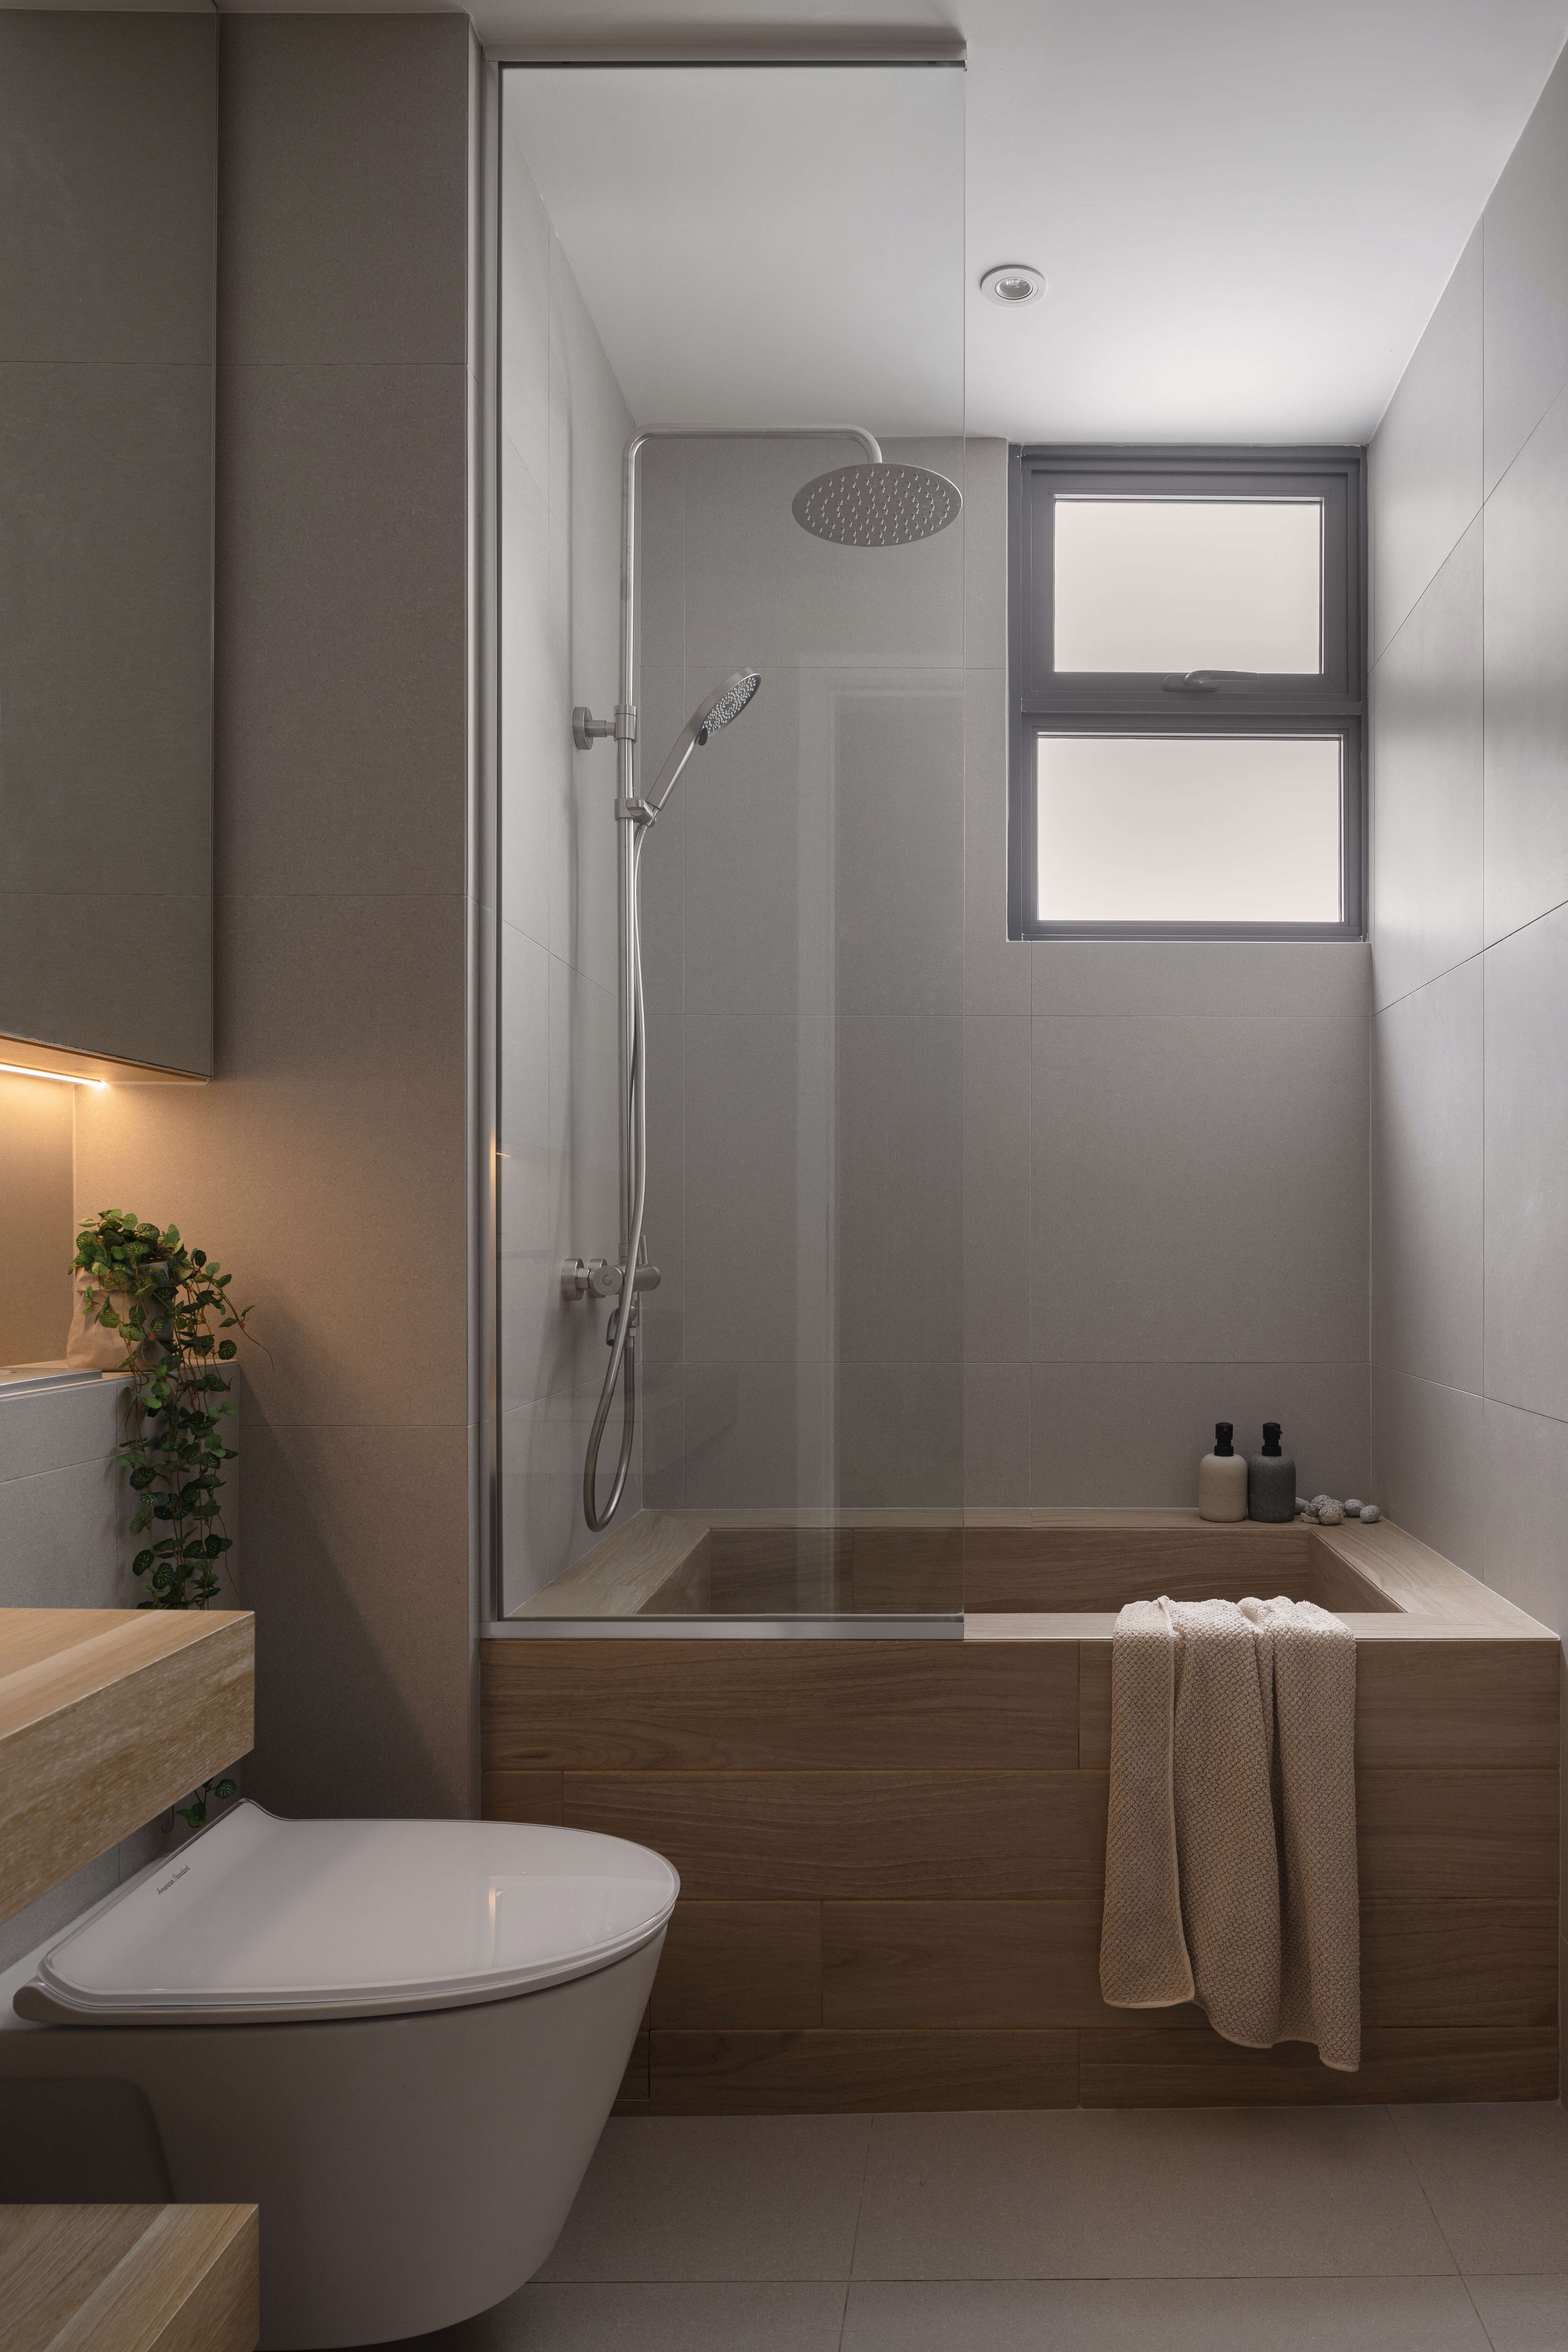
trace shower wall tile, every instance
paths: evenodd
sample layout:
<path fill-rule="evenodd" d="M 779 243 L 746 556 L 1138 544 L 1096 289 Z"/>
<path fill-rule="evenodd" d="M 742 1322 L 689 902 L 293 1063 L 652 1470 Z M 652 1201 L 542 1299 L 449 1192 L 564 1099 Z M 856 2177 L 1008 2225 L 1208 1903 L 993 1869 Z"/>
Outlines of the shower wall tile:
<path fill-rule="evenodd" d="M 1006 642 L 1008 445 L 1001 438 L 975 436 L 965 441 L 952 471 L 961 487 L 964 502 L 962 522 L 965 572 L 964 659 L 969 666 L 988 667 Z"/>
<path fill-rule="evenodd" d="M 686 1021 L 686 1221 L 698 1247 L 688 1259 L 684 1283 L 687 1349 L 692 1362 L 784 1360 L 821 1354 L 826 1349 L 834 1038 L 825 1019 L 786 1016 L 691 1014 Z"/>
<path fill-rule="evenodd" d="M 1373 445 L 1368 486 L 1371 526 L 1372 652 L 1379 658 L 1482 505 L 1482 238 L 1479 226 L 1467 246 L 1383 419 Z"/>
<path fill-rule="evenodd" d="M 1475 957 L 1381 1013 L 1373 1025 L 1372 1168 L 1373 1354 L 1381 1366 L 1453 1388 L 1479 1391 L 1482 1361 L 1483 983 L 1481 960 Z"/>
<path fill-rule="evenodd" d="M 1568 1421 L 1568 1230 L 1563 1214 L 1563 1172 L 1568 1156 L 1568 910 L 1562 908 L 1490 949 L 1485 961 L 1485 1392 L 1489 1398 Z"/>
<path fill-rule="evenodd" d="M 130 1515 L 124 1486 L 111 1453 L 95 1459 L 0 1481 L 0 1605 L 15 1608 L 109 1608 L 132 1605 L 117 1570 L 124 1549 L 123 1527 Z"/>
<path fill-rule="evenodd" d="M 960 1507 L 963 1499 L 964 1370 L 959 1362 L 840 1361 L 837 1376 L 837 1496 L 844 1507 L 937 1508 Z"/>
<path fill-rule="evenodd" d="M 552 724 L 563 686 L 551 654 L 550 528 L 546 498 L 510 442 L 503 439 L 500 451 L 500 502 L 498 653 L 501 712 L 498 833 L 500 908 L 505 923 L 550 950 L 561 920 L 555 908 L 570 875 L 568 814 L 572 788 L 570 729 Z"/>
<path fill-rule="evenodd" d="M 1479 952 L 1482 943 L 1482 520 L 1478 517 L 1428 586 L 1374 670 L 1372 684 L 1375 770 L 1373 781 L 1373 922 L 1375 1002 L 1386 1005 Z"/>
<path fill-rule="evenodd" d="M 1568 898 L 1568 808 L 1563 788 L 1564 761 L 1568 759 L 1568 677 L 1562 651 L 1568 633 L 1568 394 L 1555 402 L 1489 499 L 1485 514 L 1485 920 L 1488 941 L 1495 940 Z"/>
<path fill-rule="evenodd" d="M 1055 1019 L 1034 1022 L 1033 1349 L 1037 1358 L 1061 1360 L 1342 1361 L 1365 1359 L 1367 1079 L 1364 1023 L 1339 1020 Z"/>
<path fill-rule="evenodd" d="M 549 490 L 551 360 L 550 299 L 552 230 L 509 110 L 501 110 L 500 173 L 506 229 L 499 242 L 497 305 L 499 421 L 501 429 L 543 498 Z"/>
<path fill-rule="evenodd" d="M 837 1061 L 837 1175 L 836 1180 L 837 1352 L 841 1371 L 851 1362 L 959 1362 L 963 1352 L 963 1022 L 955 1015 L 841 1016 L 835 1025 Z"/>
<path fill-rule="evenodd" d="M 963 1501 L 967 1507 L 1026 1507 L 1032 1501 L 1031 1444 L 1031 1365 L 1026 1360 L 992 1363 L 970 1361 L 963 1368 Z"/>
<path fill-rule="evenodd" d="M 1010 940 L 1007 936 L 1007 839 L 1008 803 L 1006 670 L 971 668 L 965 675 L 964 803 L 964 1010 L 974 1014 L 1026 1013 L 1030 1010 L 1033 962 L 1046 950 L 1037 943 Z"/>
<path fill-rule="evenodd" d="M 964 1355 L 972 1362 L 1026 1361 L 1030 1351 L 1031 1152 L 1032 1029 L 1029 1020 L 1016 1015 L 967 1018 L 963 1025 L 963 1272 Z"/>
<path fill-rule="evenodd" d="M 1561 58 L 1489 201 L 1485 215 L 1485 487 L 1489 495 L 1568 380 L 1568 258 L 1561 228 L 1568 211 L 1568 64 Z"/>
<path fill-rule="evenodd" d="M 826 1013 L 831 1005 L 832 777 L 818 762 L 806 773 L 799 735 L 799 676 L 781 667 L 765 672 L 763 687 L 742 719 L 693 755 L 678 787 L 685 847 L 684 1003 L 689 1014 Z M 666 754 L 647 744 L 645 782 L 653 785 L 653 763 Z M 717 671 L 696 690 L 698 699 L 722 682 Z"/>
<path fill-rule="evenodd" d="M 832 1475 L 831 1384 L 826 1360 L 802 1355 L 789 1360 L 709 1364 L 694 1356 L 686 1368 L 685 1489 L 687 1508 L 816 1507 L 837 1500 Z"/>
<path fill-rule="evenodd" d="M 1568 1521 L 1568 1423 L 1487 1400 L 1483 1408 L 1484 1507 L 1483 1567 L 1487 1583 L 1561 1635 L 1568 1634 L 1568 1555 L 1563 1538 Z"/>
<path fill-rule="evenodd" d="M 1373 1371 L 1373 1458 L 1370 1492 L 1389 1518 L 1473 1575 L 1484 1575 L 1486 1509 L 1483 1402 L 1479 1394 L 1429 1382 L 1378 1364 Z"/>
<path fill-rule="evenodd" d="M 833 874 L 835 1006 L 840 1013 L 958 1012 L 962 1000 L 963 919 L 963 829 L 964 699 L 963 673 L 926 671 L 920 679 L 836 687 L 832 803 L 837 825 Z"/>
<path fill-rule="evenodd" d="M 1032 946 L 1033 1010 L 1039 1016 L 1236 1018 L 1275 1020 L 1299 1017 L 1363 1022 L 1371 1010 L 1370 950 L 1362 942 L 1179 941 L 1109 942 L 1052 940 Z"/>
<path fill-rule="evenodd" d="M 1280 1421 L 1303 1492 L 1366 1493 L 1369 1481 L 1368 1366 L 1363 1362 L 1258 1362 L 1235 1360 L 1211 1362 L 1036 1362 L 1032 1368 L 1033 1456 L 1031 1501 L 1034 1507 L 1194 1507 L 1198 1461 L 1212 1447 L 1215 1422 L 1231 1420 L 1243 1450 L 1256 1451 L 1265 1418 Z"/>

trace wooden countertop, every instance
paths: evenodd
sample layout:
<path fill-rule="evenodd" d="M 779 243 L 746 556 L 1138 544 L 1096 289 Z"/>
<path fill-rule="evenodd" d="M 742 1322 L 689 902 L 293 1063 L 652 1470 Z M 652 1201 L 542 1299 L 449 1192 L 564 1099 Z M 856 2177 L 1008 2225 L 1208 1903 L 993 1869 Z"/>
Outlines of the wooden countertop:
<path fill-rule="evenodd" d="M 249 2205 L 25 2206 L 0 2207 L 0 2300 L 5 2352 L 254 2352 L 259 2332 L 257 2208 Z"/>
<path fill-rule="evenodd" d="M 0 1920 L 8 1916 L 249 1751 L 254 1742 L 254 1619 L 247 1611 L 0 1610 Z"/>

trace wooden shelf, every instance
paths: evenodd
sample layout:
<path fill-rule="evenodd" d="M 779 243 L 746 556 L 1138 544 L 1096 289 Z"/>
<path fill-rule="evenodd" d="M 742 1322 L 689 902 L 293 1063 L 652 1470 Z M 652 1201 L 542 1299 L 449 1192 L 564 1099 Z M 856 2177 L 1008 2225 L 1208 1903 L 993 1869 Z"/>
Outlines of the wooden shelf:
<path fill-rule="evenodd" d="M 254 1743 L 254 1621 L 250 1612 L 0 1609 L 0 1920 L 11 1916 L 248 1751 Z"/>
<path fill-rule="evenodd" d="M 247 2205 L 0 2206 L 0 2300 L 6 2352 L 254 2352 L 259 2332 L 257 2208 Z"/>

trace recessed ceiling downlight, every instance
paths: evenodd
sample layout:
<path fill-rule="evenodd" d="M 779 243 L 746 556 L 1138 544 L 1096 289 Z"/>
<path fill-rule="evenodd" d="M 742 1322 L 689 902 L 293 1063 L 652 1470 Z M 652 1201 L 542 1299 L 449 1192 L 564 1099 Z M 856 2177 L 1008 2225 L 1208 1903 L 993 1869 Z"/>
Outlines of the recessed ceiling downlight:
<path fill-rule="evenodd" d="M 1040 299 L 1046 291 L 1047 282 L 1039 271 L 1026 265 L 1012 264 L 994 267 L 984 273 L 980 281 L 981 292 L 1003 308 L 1017 308 Z"/>

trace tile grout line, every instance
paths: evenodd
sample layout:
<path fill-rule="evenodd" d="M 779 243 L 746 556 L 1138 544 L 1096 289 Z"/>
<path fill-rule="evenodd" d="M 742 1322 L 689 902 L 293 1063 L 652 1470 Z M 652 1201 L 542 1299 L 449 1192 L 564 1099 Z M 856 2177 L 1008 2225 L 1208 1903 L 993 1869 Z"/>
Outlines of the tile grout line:
<path fill-rule="evenodd" d="M 874 2114 L 869 2117 L 859 2190 L 858 2196 L 848 2268 L 845 2282 L 844 2300 L 841 2316 L 837 2352 L 842 2352 L 847 2323 L 848 2294 L 854 2282 L 860 2221 L 863 2210 L 873 2136 L 876 2128 L 876 2117 Z"/>
<path fill-rule="evenodd" d="M 1454 2265 L 1455 2271 L 1487 2343 L 1497 2352 L 1489 2332 L 1477 2305 L 1468 2279 L 1444 2229 L 1398 2120 L 1398 2108 L 1390 2105 L 1384 2110 L 1438 2234 Z"/>

